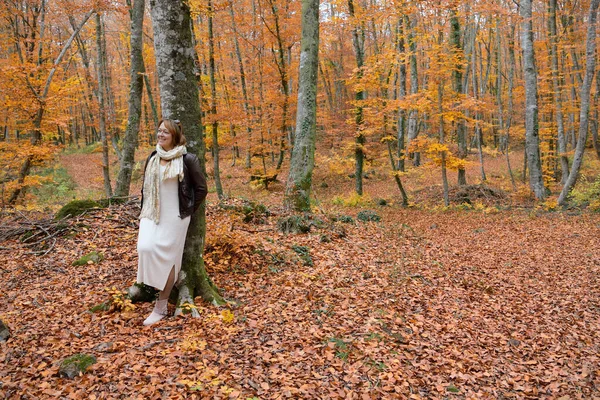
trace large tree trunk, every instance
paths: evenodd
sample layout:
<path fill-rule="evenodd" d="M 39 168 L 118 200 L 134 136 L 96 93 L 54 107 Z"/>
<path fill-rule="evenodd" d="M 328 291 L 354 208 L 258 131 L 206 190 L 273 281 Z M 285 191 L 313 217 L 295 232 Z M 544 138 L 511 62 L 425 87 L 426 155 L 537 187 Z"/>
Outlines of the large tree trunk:
<path fill-rule="evenodd" d="M 183 0 L 150 0 L 156 62 L 161 98 L 161 106 L 164 117 L 170 119 L 180 119 L 188 142 L 188 149 L 197 155 L 203 172 L 205 172 L 205 146 L 203 138 L 200 104 L 194 61 L 195 50 L 193 44 L 190 23 L 191 19 L 189 6 Z M 203 255 L 206 226 L 205 213 L 205 205 L 203 204 L 192 217 L 187 234 L 181 271 L 177 279 L 178 299 L 177 315 L 182 312 L 181 305 L 185 303 L 193 304 L 196 296 L 200 295 L 205 300 L 214 304 L 225 304 L 217 289 L 208 276 L 205 269 Z M 199 313 L 193 309 L 193 316 L 198 317 Z"/>
<path fill-rule="evenodd" d="M 595 73 L 596 59 L 596 26 L 597 12 L 600 2 L 600 0 L 592 0 L 590 5 L 586 43 L 586 66 L 585 75 L 581 89 L 581 94 L 580 99 L 581 103 L 580 112 L 580 121 L 578 137 L 572 167 L 568 177 L 558 199 L 558 205 L 564 204 L 570 192 L 577 180 L 582 162 L 588 134 L 588 128 L 590 101 L 590 94 L 592 81 Z"/>
<path fill-rule="evenodd" d="M 524 72 L 526 101 L 525 122 L 526 134 L 526 150 L 529 172 L 529 184 L 537 199 L 542 201 L 546 196 L 546 189 L 544 185 L 540 159 L 538 115 L 538 102 L 537 73 L 535 61 L 532 24 L 532 0 L 522 0 L 520 4 L 520 11 L 523 21 L 521 27 L 521 44 L 523 51 Z"/>
<path fill-rule="evenodd" d="M 292 154 L 284 201 L 286 208 L 298 211 L 310 211 L 310 198 L 314 160 L 316 133 L 317 89 L 318 67 L 319 33 L 319 0 L 302 0 L 302 31 L 297 109 L 296 127 Z"/>
<path fill-rule="evenodd" d="M 208 27 L 209 61 L 209 73 L 211 92 L 211 112 L 213 120 L 212 123 L 212 145 L 213 165 L 216 193 L 221 201 L 224 197 L 220 174 L 220 151 L 218 141 L 218 133 L 219 123 L 217 119 L 217 108 L 216 87 L 214 49 L 213 18 L 213 10 L 212 1 L 208 0 Z"/>
<path fill-rule="evenodd" d="M 104 65 L 106 56 L 104 47 L 102 43 L 102 37 L 103 23 L 101 15 L 97 12 L 96 17 L 96 35 L 97 57 L 97 71 L 98 91 L 99 113 L 99 128 L 101 137 L 102 149 L 102 167 L 103 173 L 105 194 L 108 198 L 112 197 L 112 189 L 110 181 L 108 147 L 108 143 L 106 125 L 105 87 L 105 83 Z"/>
<path fill-rule="evenodd" d="M 137 146 L 141 115 L 141 104 L 143 89 L 143 75 L 145 70 L 142 51 L 143 43 L 143 21 L 145 0 L 134 0 L 133 7 L 131 7 L 131 33 L 130 42 L 131 54 L 130 77 L 130 88 L 128 102 L 128 120 L 123 142 L 121 162 L 115 190 L 115 195 L 121 197 L 125 197 L 129 195 L 131 178 L 134 162 L 135 150 Z"/>
<path fill-rule="evenodd" d="M 357 102 L 355 109 L 355 122 L 356 126 L 355 143 L 355 190 L 358 195 L 363 195 L 363 181 L 364 147 L 366 140 L 363 130 L 363 108 L 361 103 L 366 97 L 363 89 L 360 89 L 355 92 L 355 99 Z M 359 82 L 362 78 L 364 61 L 364 31 L 361 26 L 361 23 L 354 20 L 355 16 L 353 0 L 348 0 L 349 14 L 353 20 L 354 26 L 352 32 L 357 68 L 357 77 Z"/>

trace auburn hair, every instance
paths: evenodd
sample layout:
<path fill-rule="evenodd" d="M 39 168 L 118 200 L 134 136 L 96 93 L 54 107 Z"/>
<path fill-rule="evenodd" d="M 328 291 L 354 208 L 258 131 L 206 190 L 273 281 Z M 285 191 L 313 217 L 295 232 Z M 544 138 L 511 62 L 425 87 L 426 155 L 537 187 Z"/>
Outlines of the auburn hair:
<path fill-rule="evenodd" d="M 163 119 L 159 122 L 159 126 L 164 123 L 165 128 L 169 131 L 173 138 L 174 146 L 181 146 L 186 144 L 186 139 L 183 133 L 182 125 L 179 120 L 167 119 Z"/>

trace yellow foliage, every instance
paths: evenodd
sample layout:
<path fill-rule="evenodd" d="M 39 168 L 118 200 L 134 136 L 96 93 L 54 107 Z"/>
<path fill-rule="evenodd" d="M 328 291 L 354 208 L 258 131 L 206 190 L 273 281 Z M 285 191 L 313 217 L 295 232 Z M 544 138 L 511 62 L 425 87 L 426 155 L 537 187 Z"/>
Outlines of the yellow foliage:
<path fill-rule="evenodd" d="M 329 157 L 325 156 L 321 157 L 317 153 L 317 165 L 320 167 L 324 167 L 328 173 L 336 175 L 346 175 L 350 171 L 351 171 L 354 165 L 354 161 L 350 158 L 346 157 L 336 154 Z"/>
<path fill-rule="evenodd" d="M 192 352 L 201 351 L 205 349 L 207 345 L 207 343 L 200 335 L 196 334 L 192 334 L 184 339 L 178 346 L 179 349 L 185 352 Z"/>
<path fill-rule="evenodd" d="M 223 323 L 227 324 L 228 325 L 233 323 L 235 319 L 235 316 L 233 312 L 227 309 L 221 311 L 221 316 Z"/>
<path fill-rule="evenodd" d="M 110 307 L 111 311 L 122 311 L 127 312 L 135 310 L 136 307 L 126 295 L 126 293 L 120 290 L 113 286 L 114 287 L 104 289 L 111 295 L 110 302 Z"/>
<path fill-rule="evenodd" d="M 348 207 L 357 207 L 364 206 L 368 205 L 371 201 L 370 195 L 359 195 L 355 193 L 345 197 L 343 196 L 335 196 L 332 200 L 332 204 Z"/>
<path fill-rule="evenodd" d="M 557 199 L 547 199 L 546 201 L 542 203 L 542 208 L 546 211 L 554 211 L 558 209 L 558 203 Z"/>

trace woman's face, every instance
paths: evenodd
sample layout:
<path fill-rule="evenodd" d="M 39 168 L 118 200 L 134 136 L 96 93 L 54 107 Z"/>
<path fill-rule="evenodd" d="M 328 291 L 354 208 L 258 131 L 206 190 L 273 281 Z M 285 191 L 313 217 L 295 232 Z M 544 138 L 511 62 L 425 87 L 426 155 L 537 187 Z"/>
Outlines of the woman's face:
<path fill-rule="evenodd" d="M 160 126 L 157 133 L 157 137 L 158 143 L 164 150 L 168 151 L 174 148 L 173 137 L 171 133 L 166 129 L 164 122 L 160 124 Z"/>

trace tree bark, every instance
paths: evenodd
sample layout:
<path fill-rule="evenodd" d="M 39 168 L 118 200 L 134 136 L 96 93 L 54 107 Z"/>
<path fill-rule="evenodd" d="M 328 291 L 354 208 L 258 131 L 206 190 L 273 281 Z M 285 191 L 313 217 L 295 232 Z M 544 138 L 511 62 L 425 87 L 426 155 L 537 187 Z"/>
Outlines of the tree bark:
<path fill-rule="evenodd" d="M 357 103 L 355 107 L 355 123 L 356 127 L 355 140 L 355 190 L 358 195 L 363 195 L 363 181 L 364 147 L 366 140 L 363 130 L 363 108 L 362 103 L 366 97 L 363 89 L 360 89 L 355 92 L 355 99 Z M 353 21 L 354 25 L 352 31 L 353 45 L 355 53 L 357 68 L 357 79 L 359 83 L 363 76 L 364 54 L 364 31 L 361 26 L 360 22 Z M 353 0 L 348 0 L 349 15 L 354 20 L 355 17 L 354 4 Z"/>
<path fill-rule="evenodd" d="M 213 15 L 214 11 L 213 9 L 212 0 L 208 0 L 208 27 L 209 61 L 209 75 L 211 91 L 211 112 L 213 120 L 212 123 L 212 144 L 213 166 L 216 192 L 220 201 L 224 198 L 223 190 L 220 175 L 220 151 L 218 141 L 218 133 L 219 123 L 217 117 L 217 107 L 216 88 L 214 48 Z"/>
<path fill-rule="evenodd" d="M 553 92 L 555 111 L 555 120 L 557 128 L 557 147 L 561 168 L 561 182 L 564 186 L 569 173 L 569 164 L 567 155 L 565 131 L 564 130 L 564 122 L 562 106 L 562 96 L 560 84 L 557 47 L 557 27 L 556 18 L 557 0 L 549 0 L 548 13 L 549 11 L 548 22 L 550 46 L 551 69 Z"/>
<path fill-rule="evenodd" d="M 319 0 L 302 0 L 302 31 L 299 76 L 296 125 L 292 155 L 284 200 L 284 204 L 286 208 L 297 211 L 311 211 L 310 199 L 314 161 L 316 133 L 317 93 L 319 37 Z"/>
<path fill-rule="evenodd" d="M 131 61 L 130 70 L 130 88 L 128 102 L 128 118 L 127 125 L 123 141 L 122 154 L 119 173 L 117 179 L 115 191 L 115 195 L 119 197 L 124 197 L 129 196 L 130 185 L 134 162 L 135 151 L 137 146 L 141 117 L 141 111 L 143 88 L 143 75 L 145 71 L 142 51 L 143 45 L 143 18 L 144 14 L 145 0 L 133 0 L 133 6 L 130 5 L 131 11 L 131 29 L 130 44 L 131 52 L 130 57 Z"/>
<path fill-rule="evenodd" d="M 451 26 L 450 42 L 454 56 L 457 61 L 452 71 L 453 89 L 457 97 L 463 93 L 462 81 L 463 77 L 462 68 L 462 55 L 460 24 L 456 9 L 452 9 L 450 22 Z M 458 146 L 458 155 L 460 159 L 466 159 L 467 155 L 467 149 L 466 130 L 465 123 L 463 118 L 459 118 L 456 124 L 456 130 Z M 458 167 L 458 185 L 466 185 L 466 170 L 462 167 Z"/>
<path fill-rule="evenodd" d="M 197 77 L 195 73 L 194 57 L 195 53 L 190 26 L 190 10 L 187 2 L 180 0 L 150 0 L 156 62 L 161 98 L 161 106 L 164 118 L 181 120 L 188 143 L 187 148 L 198 157 L 203 173 L 205 173 L 205 146 L 203 138 L 202 124 Z M 204 202 L 196 213 L 192 216 L 185 244 L 181 271 L 177 279 L 177 315 L 182 313 L 181 304 L 194 304 L 194 297 L 200 295 L 205 300 L 214 304 L 225 304 L 216 287 L 207 275 L 204 265 L 203 255 L 206 227 Z M 191 312 L 196 317 L 200 317 L 196 309 Z"/>
<path fill-rule="evenodd" d="M 419 89 L 417 58 L 416 56 L 417 46 L 416 40 L 413 33 L 414 25 L 406 15 L 405 19 L 407 27 L 409 30 L 408 38 L 409 48 L 410 89 L 411 96 L 417 94 Z M 409 111 L 407 135 L 407 148 L 410 142 L 416 138 L 419 132 L 418 127 L 418 112 L 415 108 Z M 420 153 L 416 151 L 413 155 L 413 164 L 416 166 L 420 165 Z"/>
<path fill-rule="evenodd" d="M 398 29 L 397 33 L 398 37 L 398 43 L 397 45 L 399 56 L 398 85 L 398 99 L 403 100 L 405 99 L 407 92 L 406 82 L 407 78 L 406 63 L 406 50 L 404 36 L 404 26 L 405 19 L 401 16 L 398 25 Z M 398 159 L 396 169 L 403 172 L 405 171 L 405 147 L 406 125 L 406 110 L 402 108 L 398 109 L 397 134 L 397 157 Z"/>
<path fill-rule="evenodd" d="M 537 73 L 535 61 L 532 22 L 532 0 L 522 0 L 520 4 L 520 12 L 523 20 L 521 24 L 521 44 L 523 52 L 526 104 L 525 117 L 526 139 L 526 149 L 529 172 L 529 185 L 538 200 L 544 200 L 546 196 L 546 189 L 544 185 L 540 159 L 539 138 L 538 113 L 538 102 Z"/>
<path fill-rule="evenodd" d="M 558 204 L 563 205 L 577 180 L 583 159 L 588 133 L 591 84 L 594 78 L 596 62 L 596 28 L 597 12 L 600 2 L 600 0 L 592 0 L 590 4 L 589 12 L 587 36 L 586 41 L 586 66 L 585 75 L 581 89 L 580 102 L 581 102 L 580 111 L 580 122 L 578 136 L 572 168 L 558 199 Z"/>
<path fill-rule="evenodd" d="M 99 125 L 102 147 L 102 167 L 103 173 L 105 194 L 108 198 L 112 197 L 112 189 L 110 180 L 107 133 L 106 126 L 105 84 L 104 65 L 106 56 L 102 42 L 102 37 L 103 23 L 101 13 L 96 13 L 96 36 L 97 58 L 97 71 L 98 91 L 99 113 Z"/>
<path fill-rule="evenodd" d="M 276 58 L 278 70 L 280 76 L 283 95 L 282 113 L 280 145 L 279 158 L 275 169 L 280 170 L 282 165 L 285 152 L 285 141 L 287 137 L 287 123 L 290 91 L 289 86 L 288 68 L 285 57 L 285 50 L 282 39 L 278 10 L 274 0 L 269 0 L 269 1 L 274 19 L 274 33 L 270 28 L 269 30 L 274 34 L 277 44 L 277 54 Z"/>
<path fill-rule="evenodd" d="M 592 120 L 592 126 L 591 126 L 593 145 L 597 159 L 600 159 L 600 145 L 598 137 L 598 133 L 600 121 L 599 122 L 598 100 L 600 96 L 600 71 L 596 71 L 596 89 L 593 98 L 593 102 L 592 107 L 594 111 L 594 117 Z"/>
<path fill-rule="evenodd" d="M 246 81 L 246 76 L 242 57 L 239 43 L 234 11 L 233 2 L 229 3 L 229 12 L 231 17 L 233 32 L 234 30 L 234 41 L 236 57 L 238 64 L 239 73 L 243 99 L 243 105 L 246 116 L 247 148 L 246 161 L 245 168 L 251 168 L 252 162 L 251 160 L 252 156 L 251 152 L 252 136 L 252 124 L 253 116 L 251 116 L 247 86 Z"/>

